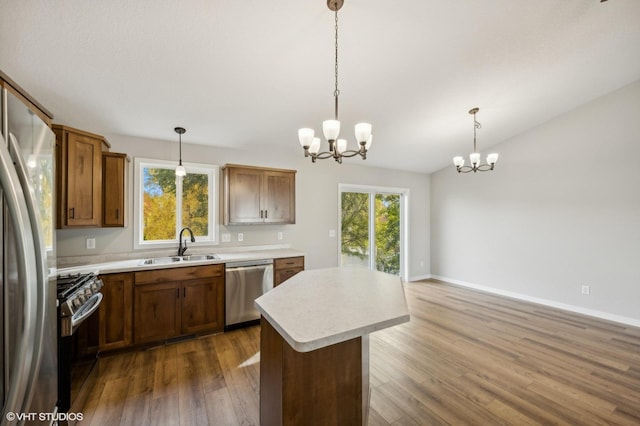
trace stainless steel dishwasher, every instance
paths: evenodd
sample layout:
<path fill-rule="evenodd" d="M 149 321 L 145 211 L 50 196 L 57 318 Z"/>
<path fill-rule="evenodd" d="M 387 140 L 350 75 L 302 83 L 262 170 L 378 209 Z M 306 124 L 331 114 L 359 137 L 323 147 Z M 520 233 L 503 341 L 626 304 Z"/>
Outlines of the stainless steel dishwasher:
<path fill-rule="evenodd" d="M 273 288 L 273 259 L 226 263 L 225 286 L 225 329 L 234 328 L 245 325 L 253 324 L 258 322 L 260 315 L 254 304 L 254 300 Z"/>

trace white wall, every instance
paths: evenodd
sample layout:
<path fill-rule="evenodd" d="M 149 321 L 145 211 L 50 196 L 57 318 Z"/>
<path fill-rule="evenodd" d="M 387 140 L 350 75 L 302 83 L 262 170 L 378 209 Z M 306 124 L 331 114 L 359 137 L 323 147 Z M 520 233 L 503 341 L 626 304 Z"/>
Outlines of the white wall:
<path fill-rule="evenodd" d="M 640 326 L 640 80 L 492 148 L 501 155 L 494 172 L 458 174 L 452 166 L 431 175 L 431 272 L 434 277 L 568 308 Z M 587 296 L 581 294 L 581 285 L 590 285 L 591 294 Z M 482 149 L 482 130 L 477 141 Z"/>
<path fill-rule="evenodd" d="M 341 166 L 331 160 L 318 161 L 315 165 L 304 155 L 293 133 L 290 151 L 277 153 L 260 148 L 259 142 L 255 151 L 208 147 L 186 143 L 189 137 L 187 132 L 183 138 L 183 161 L 222 165 L 229 163 L 292 169 L 297 170 L 296 181 L 296 225 L 220 226 L 220 232 L 230 232 L 232 243 L 221 243 L 219 247 L 248 246 L 283 243 L 307 252 L 306 267 L 310 269 L 337 265 L 338 253 L 337 238 L 329 238 L 329 229 L 338 230 L 338 183 L 408 188 L 410 192 L 409 255 L 409 277 L 423 277 L 429 275 L 429 175 L 362 166 L 363 162 L 358 158 L 346 159 Z M 98 229 L 58 230 L 57 235 L 58 255 L 64 263 L 64 257 L 103 255 L 133 251 L 133 227 L 122 229 Z M 119 135 L 105 135 L 111 144 L 113 152 L 125 152 L 132 158 L 137 157 L 176 160 L 178 155 L 177 142 L 166 142 Z M 129 172 L 129 206 L 133 206 L 133 160 Z M 96 237 L 96 250 L 85 250 L 86 237 Z M 244 233 L 244 242 L 238 243 L 236 237 L 239 232 Z M 282 241 L 276 240 L 279 231 L 285 235 Z M 133 224 L 133 215 L 130 209 L 129 224 Z M 375 145 L 368 156 L 375 156 Z"/>

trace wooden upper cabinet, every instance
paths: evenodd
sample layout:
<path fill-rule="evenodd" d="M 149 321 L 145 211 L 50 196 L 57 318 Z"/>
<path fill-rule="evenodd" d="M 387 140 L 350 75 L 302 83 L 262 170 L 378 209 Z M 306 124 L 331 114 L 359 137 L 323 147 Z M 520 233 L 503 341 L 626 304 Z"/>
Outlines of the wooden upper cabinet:
<path fill-rule="evenodd" d="M 102 152 L 102 192 L 103 196 L 102 201 L 102 227 L 124 227 L 126 215 L 125 204 L 126 197 L 125 196 L 126 174 L 128 159 L 126 154 L 107 152 Z"/>
<path fill-rule="evenodd" d="M 57 228 L 84 227 L 100 227 L 102 222 L 102 149 L 110 147 L 107 141 L 101 136 L 64 126 L 53 124 L 52 128 L 56 135 L 57 219 Z"/>
<path fill-rule="evenodd" d="M 275 169 L 247 166 L 227 165 L 223 168 L 224 180 L 224 225 L 250 224 L 295 224 L 295 170 Z"/>

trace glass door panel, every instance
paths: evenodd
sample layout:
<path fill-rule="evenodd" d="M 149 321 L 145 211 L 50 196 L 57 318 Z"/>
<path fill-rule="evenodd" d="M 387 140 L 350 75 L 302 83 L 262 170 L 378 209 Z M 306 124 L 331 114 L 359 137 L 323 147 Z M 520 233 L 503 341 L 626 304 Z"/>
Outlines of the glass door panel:
<path fill-rule="evenodd" d="M 400 194 L 388 194 L 376 193 L 375 198 L 375 269 L 384 272 L 395 275 L 399 275 L 400 271 Z"/>
<path fill-rule="evenodd" d="M 361 266 L 368 268 L 370 264 L 370 239 L 369 234 L 370 198 L 369 194 L 365 193 L 349 192 L 341 192 L 341 252 L 340 257 L 342 266 Z"/>
<path fill-rule="evenodd" d="M 402 226 L 401 222 L 403 194 L 382 192 L 383 188 L 375 188 L 378 190 L 358 190 L 351 191 L 340 189 L 341 210 L 340 266 L 358 266 L 391 274 L 398 275 L 402 273 L 401 269 Z"/>

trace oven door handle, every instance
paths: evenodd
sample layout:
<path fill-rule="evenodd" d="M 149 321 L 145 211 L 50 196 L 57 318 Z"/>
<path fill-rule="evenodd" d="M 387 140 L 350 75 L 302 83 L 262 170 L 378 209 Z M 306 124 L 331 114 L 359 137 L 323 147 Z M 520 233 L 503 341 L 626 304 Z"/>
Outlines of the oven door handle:
<path fill-rule="evenodd" d="M 91 296 L 83 306 L 72 316 L 71 321 L 72 330 L 74 329 L 99 308 L 100 305 L 103 298 L 103 294 L 98 292 Z"/>

